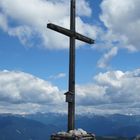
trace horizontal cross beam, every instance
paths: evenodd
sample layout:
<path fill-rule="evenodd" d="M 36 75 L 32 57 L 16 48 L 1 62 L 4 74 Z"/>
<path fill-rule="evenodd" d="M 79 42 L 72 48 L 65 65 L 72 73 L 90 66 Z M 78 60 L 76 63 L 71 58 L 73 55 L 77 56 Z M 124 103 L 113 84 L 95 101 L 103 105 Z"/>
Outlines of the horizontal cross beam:
<path fill-rule="evenodd" d="M 75 39 L 85 42 L 89 44 L 94 44 L 94 40 L 80 34 L 76 32 L 74 32 L 70 30 L 59 26 L 51 23 L 49 23 L 48 25 L 47 23 L 47 28 L 51 29 L 58 32 L 70 37 L 75 37 Z"/>

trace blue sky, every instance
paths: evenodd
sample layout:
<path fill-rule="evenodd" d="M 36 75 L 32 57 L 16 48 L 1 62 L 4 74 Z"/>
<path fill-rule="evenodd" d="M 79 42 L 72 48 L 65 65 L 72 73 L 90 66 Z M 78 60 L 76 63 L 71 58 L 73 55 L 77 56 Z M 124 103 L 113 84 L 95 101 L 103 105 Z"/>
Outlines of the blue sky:
<path fill-rule="evenodd" d="M 15 0 L 12 2 L 9 0 L 0 0 L 0 82 L 0 112 L 23 113 L 48 112 L 53 111 L 62 112 L 66 112 L 63 93 L 67 90 L 68 85 L 69 45 L 68 38 L 53 31 L 46 29 L 46 25 L 49 21 L 68 28 L 69 28 L 69 0 L 30 0 L 24 3 L 20 0 Z M 77 41 L 76 58 L 76 79 L 77 113 L 94 112 L 102 114 L 107 113 L 139 114 L 139 103 L 140 99 L 139 90 L 140 90 L 139 81 L 140 70 L 138 61 L 140 60 L 140 45 L 139 41 L 140 37 L 140 16 L 139 8 L 140 2 L 137 0 L 126 0 L 122 1 L 108 0 L 77 0 L 77 31 L 90 37 L 96 40 L 96 44 L 92 45 L 88 45 Z M 33 108 L 29 111 L 27 108 Z"/>

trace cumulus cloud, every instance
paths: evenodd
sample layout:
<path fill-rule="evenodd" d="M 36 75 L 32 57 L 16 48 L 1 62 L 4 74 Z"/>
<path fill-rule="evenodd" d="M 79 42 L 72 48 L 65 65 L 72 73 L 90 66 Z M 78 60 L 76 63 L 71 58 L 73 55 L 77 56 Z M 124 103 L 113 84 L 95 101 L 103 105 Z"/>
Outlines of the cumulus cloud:
<path fill-rule="evenodd" d="M 22 72 L 10 71 L 1 71 L 0 74 L 0 101 L 5 102 L 11 103 L 13 104 L 30 103 L 49 104 L 57 104 L 61 102 L 62 97 L 58 88 L 59 87 L 54 86 L 50 83 L 26 73 Z"/>
<path fill-rule="evenodd" d="M 0 113 L 26 113 L 32 113 L 41 111 L 42 112 L 52 112 L 52 111 L 62 112 L 66 110 L 63 104 L 64 104 L 64 97 L 63 93 L 65 92 L 59 90 L 59 88 L 53 85 L 49 82 L 34 76 L 30 74 L 18 71 L 11 71 L 3 70 L 5 71 L 0 71 Z M 59 110 L 57 111 L 57 109 L 61 109 Z"/>
<path fill-rule="evenodd" d="M 63 49 L 68 48 L 68 38 L 63 35 L 61 35 L 48 29 L 46 29 L 46 25 L 48 22 L 52 22 L 65 27 L 69 29 L 69 9 L 70 5 L 68 0 L 46 0 L 48 1 L 40 0 L 29 0 L 31 1 L 25 0 L 23 4 L 23 0 L 16 0 L 12 1 L 8 0 L 0 0 L 0 28 L 6 32 L 11 36 L 19 38 L 22 44 L 26 45 L 27 46 L 42 46 L 46 48 L 55 49 Z M 83 21 L 79 16 L 90 16 L 92 11 L 91 10 L 88 3 L 84 0 L 79 0 L 81 1 L 77 1 L 77 30 L 80 30 L 82 33 L 96 36 L 96 32 L 91 28 L 97 28 L 93 26 L 85 23 Z M 36 40 L 40 40 L 40 44 L 36 44 Z M 85 28 L 81 27 L 85 26 Z M 77 45 L 81 45 L 81 43 Z"/>
<path fill-rule="evenodd" d="M 84 109 L 86 112 L 107 113 L 116 113 L 127 114 L 132 113 L 139 114 L 138 108 L 140 100 L 139 89 L 140 91 L 140 84 L 139 86 L 140 80 L 140 69 L 136 69 L 138 70 L 124 72 L 120 71 L 109 71 L 105 73 L 101 73 L 97 74 L 94 78 L 94 83 L 91 83 L 87 85 L 81 85 L 77 87 L 77 103 L 80 105 L 78 109 L 83 112 Z M 87 106 L 85 110 L 83 105 Z"/>
<path fill-rule="evenodd" d="M 96 84 L 90 84 L 92 83 L 85 85 L 81 86 L 83 85 L 77 85 L 76 90 L 77 88 L 76 94 L 77 92 L 77 104 L 80 105 L 84 105 L 82 106 L 87 105 L 85 106 L 90 105 L 97 105 L 99 102 L 99 104 L 107 102 L 109 100 L 107 99 L 105 99 L 104 96 L 106 89 L 105 87 L 102 87 Z M 106 101 L 104 100 L 108 100 Z"/>
<path fill-rule="evenodd" d="M 93 78 L 100 84 L 103 85 L 110 85 L 116 87 L 120 87 L 120 81 L 121 77 L 125 74 L 121 71 L 109 71 L 105 73 L 100 73 Z"/>
<path fill-rule="evenodd" d="M 109 63 L 112 59 L 113 57 L 117 55 L 119 50 L 124 49 L 133 53 L 140 51 L 140 42 L 139 44 L 140 36 L 140 11 L 139 12 L 140 1 L 138 0 L 122 0 L 124 1 L 118 0 L 104 0 L 101 2 L 100 9 L 101 7 L 101 12 L 99 16 L 100 20 L 103 24 L 105 28 L 104 29 L 102 25 L 99 32 L 98 30 L 98 32 L 96 42 L 97 42 L 94 46 L 96 49 L 102 51 L 103 55 L 99 60 L 97 64 L 98 68 L 108 68 L 110 67 Z"/>
<path fill-rule="evenodd" d="M 113 36 L 115 35 L 120 44 L 119 48 L 120 47 L 128 49 L 130 51 L 139 51 L 140 49 L 140 42 L 139 44 L 140 36 L 140 14 L 139 8 L 140 6 L 140 1 L 138 0 L 122 0 L 124 1 L 118 0 L 103 0 L 102 4 L 101 5 L 102 13 L 100 16 L 101 22 L 102 20 L 104 24 L 107 28 L 109 33 L 110 31 L 112 37 Z"/>
<path fill-rule="evenodd" d="M 115 113 L 128 114 L 139 114 L 140 97 L 139 95 L 140 87 L 139 82 L 140 84 L 140 69 L 135 69 L 137 70 L 124 72 L 122 71 L 109 71 L 104 73 L 100 73 L 93 77 L 93 82 L 83 85 L 76 85 L 76 107 L 77 113 L 84 113 L 111 114 Z M 44 112 L 67 113 L 67 106 L 65 100 L 64 92 L 57 87 L 53 85 L 49 82 L 41 79 L 30 74 L 22 72 L 16 71 L 9 71 L 5 70 L 0 72 L 0 113 L 18 113 L 22 114 L 27 113 Z"/>

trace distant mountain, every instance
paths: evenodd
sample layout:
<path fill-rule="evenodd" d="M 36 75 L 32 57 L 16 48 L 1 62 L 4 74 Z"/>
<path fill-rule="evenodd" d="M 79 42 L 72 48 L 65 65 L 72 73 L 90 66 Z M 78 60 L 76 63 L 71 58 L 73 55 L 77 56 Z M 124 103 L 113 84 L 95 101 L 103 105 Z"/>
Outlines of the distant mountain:
<path fill-rule="evenodd" d="M 65 131 L 67 128 L 67 115 L 63 114 L 51 113 L 38 113 L 34 114 L 26 115 L 24 117 L 28 119 L 30 119 L 35 120 L 47 125 L 53 124 L 57 126 L 58 127 L 60 131 Z"/>
<path fill-rule="evenodd" d="M 49 140 L 51 134 L 60 131 L 66 131 L 67 123 L 67 115 L 62 114 L 46 113 L 47 114 L 40 113 L 36 113 L 38 114 L 33 114 L 22 116 L 18 115 L 4 114 L 0 115 L 0 140 Z M 139 134 L 140 134 L 140 116 L 136 116 L 122 115 L 116 114 L 114 115 L 106 115 L 102 116 L 96 115 L 89 115 L 85 116 L 81 115 L 76 116 L 76 128 L 81 128 L 89 132 L 96 134 L 96 136 L 103 136 L 101 137 L 97 137 L 98 139 L 96 140 L 103 140 L 110 139 L 115 140 L 124 139 L 121 137 L 134 137 Z M 113 137 L 108 137 L 108 136 L 112 136 Z"/>
<path fill-rule="evenodd" d="M 92 117 L 84 117 L 82 116 L 78 117 L 77 122 L 77 126 L 85 129 L 90 132 L 94 132 L 96 135 L 103 136 L 103 135 L 106 136 L 110 135 L 111 136 L 116 136 L 131 137 L 135 136 L 139 134 L 140 134 L 140 116 L 132 116 L 124 115 L 114 114 L 116 115 L 112 115 L 98 116 L 96 115 Z"/>
<path fill-rule="evenodd" d="M 140 134 L 140 115 L 122 115 L 118 114 L 110 115 L 105 115 L 101 116 L 92 114 L 93 115 L 89 115 L 85 116 L 86 115 L 80 115 L 76 116 L 76 128 L 82 128 L 87 131 L 95 134 L 101 136 L 109 136 L 107 135 L 114 136 L 133 137 L 139 134 Z M 46 114 L 36 113 L 38 114 L 34 114 L 26 116 L 28 118 L 36 120 L 46 124 L 55 124 L 55 125 L 60 127 L 60 130 L 66 130 L 67 122 L 67 115 L 50 113 Z"/>
<path fill-rule="evenodd" d="M 53 125 L 46 125 L 37 121 L 32 120 L 24 118 L 20 116 L 4 115 L 0 115 L 0 140 L 48 140 L 50 136 L 50 134 L 56 131 L 57 131 L 57 127 Z"/>

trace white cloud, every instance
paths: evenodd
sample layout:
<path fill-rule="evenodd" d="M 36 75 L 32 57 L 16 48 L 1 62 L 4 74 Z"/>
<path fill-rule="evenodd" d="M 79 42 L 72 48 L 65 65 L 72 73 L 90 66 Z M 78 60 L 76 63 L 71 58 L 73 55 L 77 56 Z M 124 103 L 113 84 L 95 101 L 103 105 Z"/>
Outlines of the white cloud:
<path fill-rule="evenodd" d="M 78 105 L 83 105 L 81 106 L 87 105 L 85 106 L 90 105 L 97 105 L 99 102 L 99 104 L 107 102 L 108 100 L 107 98 L 103 98 L 106 96 L 104 96 L 106 89 L 105 87 L 102 87 L 96 84 L 88 84 L 86 85 L 77 85 L 76 90 L 77 90 L 76 93 L 77 93 L 76 96 L 76 100 L 78 101 L 76 101 Z"/>
<path fill-rule="evenodd" d="M 51 79 L 55 79 L 53 80 L 57 79 L 60 79 L 66 77 L 66 74 L 64 73 L 58 73 L 57 75 L 53 75 L 48 78 Z"/>
<path fill-rule="evenodd" d="M 63 96 L 61 96 L 59 89 L 55 86 L 48 82 L 33 76 L 29 74 L 23 72 L 9 71 L 1 71 L 0 74 L 0 101 L 5 102 L 7 102 L 13 104 L 31 103 L 46 104 L 57 104 L 61 102 Z"/>
<path fill-rule="evenodd" d="M 33 46 L 41 45 L 46 48 L 55 49 L 63 49 L 68 48 L 68 38 L 64 36 L 50 30 L 45 27 L 48 22 L 52 22 L 65 27 L 69 28 L 69 13 L 70 5 L 68 0 L 59 0 L 61 1 L 55 0 L 50 0 L 46 1 L 42 0 L 24 0 L 24 2 L 21 0 L 13 0 L 15 1 L 7 0 L 0 0 L 0 14 L 2 15 L 0 19 L 0 28 L 2 29 L 10 35 L 16 37 L 18 37 L 21 42 L 22 43 L 27 46 Z M 79 0 L 81 1 L 77 1 L 77 8 L 78 16 L 90 16 L 91 14 L 91 10 L 88 3 L 84 0 Z M 95 28 L 96 27 L 90 25 L 83 22 L 80 17 L 77 17 L 77 25 L 78 23 L 77 29 L 81 31 L 86 34 L 95 35 L 95 31 L 91 28 Z M 36 45 L 36 39 L 40 39 L 40 42 L 42 42 L 42 44 L 38 44 Z M 80 28 L 84 26 L 86 27 L 84 28 Z"/>
<path fill-rule="evenodd" d="M 139 74 L 139 70 L 135 70 L 137 71 L 130 72 L 114 71 L 110 71 L 105 73 L 101 73 L 96 76 L 95 79 L 99 85 L 107 87 L 106 88 L 106 92 L 105 96 L 109 96 L 109 98 L 108 102 L 111 103 L 127 103 L 136 102 L 134 101 L 139 102 L 140 98 L 139 93 L 140 87 L 138 83 L 140 82 L 140 77 L 138 76 L 134 76 L 137 75 L 133 73 L 135 73 Z"/>
<path fill-rule="evenodd" d="M 120 87 L 121 86 L 120 83 L 120 78 L 125 74 L 121 71 L 109 71 L 105 73 L 100 73 L 93 78 L 100 84 L 103 85 L 108 85 L 111 86 L 109 85 L 116 87 Z"/>
<path fill-rule="evenodd" d="M 140 84 L 139 86 L 140 80 L 140 68 L 136 70 L 131 72 L 131 71 L 124 72 L 120 71 L 109 71 L 105 73 L 100 73 L 94 77 L 94 83 L 91 83 L 87 85 L 79 85 L 77 88 L 77 102 L 80 106 L 77 107 L 78 112 L 85 110 L 86 112 L 97 113 L 116 113 L 127 114 L 131 113 L 135 114 L 139 114 L 139 110 L 138 109 L 139 107 L 140 97 L 139 93 L 140 89 Z"/>
<path fill-rule="evenodd" d="M 138 0 L 112 0 L 103 0 L 100 6 L 101 10 L 100 17 L 100 21 L 102 22 L 105 27 L 101 26 L 100 31 L 97 32 L 97 44 L 94 45 L 96 49 L 102 51 L 103 55 L 98 62 L 97 65 L 100 68 L 108 68 L 110 67 L 109 63 L 113 57 L 117 55 L 119 50 L 124 49 L 134 53 L 138 51 L 140 51 L 140 42 L 139 44 L 140 36 L 140 10 L 139 12 L 140 1 Z"/>
<path fill-rule="evenodd" d="M 90 7 L 89 3 L 84 0 L 78 0 L 77 3 L 77 11 L 78 15 L 83 16 L 90 16 L 92 12 L 92 10 L 88 7 Z"/>
<path fill-rule="evenodd" d="M 115 35 L 117 40 L 119 41 L 121 45 L 119 47 L 125 48 L 129 50 L 130 51 L 139 51 L 140 49 L 140 42 L 139 44 L 140 36 L 140 15 L 140 11 L 139 9 L 140 5 L 140 1 L 138 0 L 117 0 L 103 0 L 102 4 L 101 5 L 102 13 L 100 17 L 100 18 L 103 22 L 107 28 L 110 33 L 114 36 Z"/>
<path fill-rule="evenodd" d="M 111 114 L 115 113 L 130 114 L 130 113 L 135 114 L 139 114 L 140 105 L 139 107 L 140 97 L 139 93 L 140 89 L 140 69 L 136 69 L 138 70 L 124 72 L 120 71 L 109 71 L 104 73 L 100 73 L 95 76 L 93 82 L 88 84 L 82 85 L 76 85 L 76 105 L 77 113 L 84 113 Z M 23 72 L 11 71 L 3 70 L 5 71 L 0 71 L 0 113 L 18 113 L 25 114 L 23 113 L 46 112 L 56 112 L 67 113 L 67 104 L 65 101 L 64 91 L 59 90 L 58 87 L 54 86 L 49 82 L 45 81 L 34 76 Z"/>
<path fill-rule="evenodd" d="M 9 35 L 14 37 L 18 37 L 18 38 L 21 42 L 23 45 L 29 44 L 28 45 L 28 46 L 32 46 L 32 43 L 30 41 L 31 37 L 33 34 L 31 30 L 28 26 L 17 26 L 19 27 L 11 28 L 9 29 L 8 32 Z"/>
<path fill-rule="evenodd" d="M 67 110 L 66 109 L 63 104 L 64 104 L 65 99 L 64 98 L 64 91 L 60 91 L 59 88 L 53 85 L 49 82 L 41 79 L 30 74 L 18 71 L 11 71 L 3 70 L 5 71 L 0 71 L 0 113 L 16 113 L 23 114 L 27 113 L 44 112 L 64 112 Z"/>
<path fill-rule="evenodd" d="M 108 50 L 110 51 L 103 55 L 103 56 L 98 62 L 98 67 L 103 68 L 107 68 L 108 66 L 109 61 L 115 56 L 116 56 L 118 52 L 118 48 L 116 47 L 112 48 L 111 50 Z"/>

